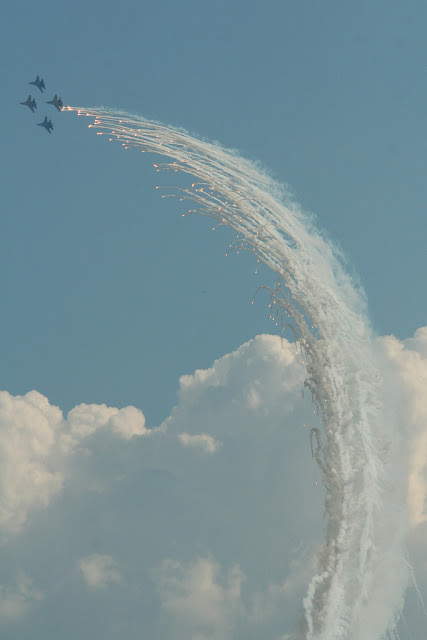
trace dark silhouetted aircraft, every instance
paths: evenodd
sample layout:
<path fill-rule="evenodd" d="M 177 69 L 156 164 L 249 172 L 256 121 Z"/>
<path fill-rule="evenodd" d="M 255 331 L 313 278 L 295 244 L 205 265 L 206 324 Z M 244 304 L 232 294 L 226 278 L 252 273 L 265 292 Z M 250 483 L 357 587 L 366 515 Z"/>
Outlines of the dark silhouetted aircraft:
<path fill-rule="evenodd" d="M 19 103 L 30 108 L 32 112 L 38 107 L 34 98 L 33 97 L 32 99 L 30 94 L 25 102 L 21 102 Z"/>
<path fill-rule="evenodd" d="M 44 121 L 38 124 L 37 126 L 41 126 L 45 128 L 48 132 L 50 134 L 53 129 L 53 126 L 51 120 L 47 121 L 47 116 L 45 116 Z"/>
<path fill-rule="evenodd" d="M 37 74 L 36 80 L 32 82 L 28 83 L 34 85 L 35 85 L 42 93 L 45 88 L 45 84 L 43 79 L 40 79 L 38 75 Z"/>
<path fill-rule="evenodd" d="M 61 99 L 57 97 L 57 95 L 56 93 L 54 97 L 51 101 L 47 101 L 47 104 L 51 104 L 52 105 L 59 111 L 63 110 L 62 109 L 63 103 Z"/>

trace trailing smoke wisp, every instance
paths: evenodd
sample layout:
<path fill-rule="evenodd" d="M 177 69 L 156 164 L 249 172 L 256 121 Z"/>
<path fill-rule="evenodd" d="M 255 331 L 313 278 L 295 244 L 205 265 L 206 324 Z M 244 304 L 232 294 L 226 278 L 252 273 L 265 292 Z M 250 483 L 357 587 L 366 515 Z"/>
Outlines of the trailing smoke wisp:
<path fill-rule="evenodd" d="M 121 142 L 124 147 L 165 156 L 165 162 L 154 164 L 158 171 L 166 169 L 191 175 L 195 181 L 186 189 L 175 189 L 174 195 L 191 203 L 189 212 L 207 216 L 237 231 L 237 241 L 229 248 L 249 251 L 277 275 L 277 282 L 270 289 L 270 304 L 273 313 L 283 328 L 290 327 L 303 352 L 307 370 L 306 384 L 322 418 L 323 439 L 318 429 L 312 430 L 311 437 L 313 454 L 319 466 L 326 491 L 325 506 L 327 521 L 324 545 L 318 552 L 316 574 L 309 584 L 304 602 L 304 619 L 295 637 L 307 640 L 379 640 L 387 635 L 395 639 L 408 575 L 408 567 L 405 559 L 402 528 L 390 505 L 391 465 L 386 464 L 387 425 L 383 424 L 380 399 L 381 382 L 372 348 L 372 337 L 366 317 L 363 295 L 343 268 L 338 254 L 294 203 L 288 203 L 285 191 L 251 162 L 220 146 L 197 139 L 185 132 L 134 116 L 101 108 L 67 108 L 93 118 L 97 133 Z M 392 586 L 384 596 L 382 586 L 385 576 Z"/>

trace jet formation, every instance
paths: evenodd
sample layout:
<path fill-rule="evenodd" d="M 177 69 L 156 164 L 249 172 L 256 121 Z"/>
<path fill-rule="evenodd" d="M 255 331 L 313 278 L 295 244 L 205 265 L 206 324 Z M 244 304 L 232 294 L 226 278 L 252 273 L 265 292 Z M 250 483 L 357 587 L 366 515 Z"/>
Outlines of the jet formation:
<path fill-rule="evenodd" d="M 62 111 L 63 103 L 62 99 L 55 94 L 51 101 L 46 101 L 46 104 L 49 104 L 53 106 L 59 111 Z M 52 121 L 45 116 L 43 122 L 37 123 L 37 126 L 43 126 L 49 134 L 53 131 L 53 126 Z M 19 103 L 28 107 L 33 113 L 37 106 L 36 100 L 29 95 L 26 101 Z M 37 75 L 35 81 L 28 83 L 35 86 L 39 89 L 42 94 L 45 89 L 45 85 L 44 80 Z"/>

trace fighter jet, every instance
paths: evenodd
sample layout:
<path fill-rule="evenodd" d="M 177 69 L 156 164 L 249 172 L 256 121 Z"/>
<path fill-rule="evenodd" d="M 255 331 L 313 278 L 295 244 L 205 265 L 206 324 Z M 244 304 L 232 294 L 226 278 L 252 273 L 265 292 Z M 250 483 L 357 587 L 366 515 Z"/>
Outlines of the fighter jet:
<path fill-rule="evenodd" d="M 50 134 L 53 129 L 53 126 L 51 120 L 47 121 L 47 116 L 45 116 L 44 121 L 40 123 L 38 123 L 38 126 L 41 126 L 45 128 L 48 132 Z"/>
<path fill-rule="evenodd" d="M 30 94 L 25 102 L 21 102 L 19 103 L 30 108 L 33 113 L 37 106 L 35 99 L 31 97 L 31 95 Z"/>
<path fill-rule="evenodd" d="M 57 97 L 57 94 L 55 94 L 54 98 L 50 101 L 45 102 L 52 105 L 59 111 L 63 110 L 62 109 L 63 103 L 61 99 Z"/>
<path fill-rule="evenodd" d="M 34 85 L 35 85 L 42 93 L 45 88 L 45 84 L 43 79 L 40 79 L 38 75 L 37 74 L 36 80 L 32 82 L 28 83 Z"/>

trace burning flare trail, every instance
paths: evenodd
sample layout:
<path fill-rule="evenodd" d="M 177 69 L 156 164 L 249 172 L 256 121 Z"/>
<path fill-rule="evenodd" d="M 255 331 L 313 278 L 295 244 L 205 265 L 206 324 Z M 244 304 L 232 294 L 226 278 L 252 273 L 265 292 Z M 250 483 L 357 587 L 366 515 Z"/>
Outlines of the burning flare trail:
<path fill-rule="evenodd" d="M 229 249 L 248 250 L 277 275 L 276 284 L 269 289 L 271 310 L 283 330 L 289 326 L 303 353 L 307 369 L 306 386 L 322 419 L 322 431 L 313 428 L 310 436 L 313 455 L 319 466 L 326 493 L 325 504 L 327 522 L 324 542 L 316 557 L 316 572 L 309 585 L 303 602 L 304 618 L 295 638 L 306 640 L 377 640 L 397 637 L 397 627 L 410 571 L 405 555 L 402 521 L 403 507 L 393 493 L 391 463 L 387 461 L 387 443 L 390 439 L 389 425 L 385 424 L 381 404 L 381 380 L 376 362 L 363 294 L 344 269 L 338 251 L 318 232 L 309 218 L 288 200 L 285 190 L 251 162 L 215 144 L 197 139 L 185 132 L 140 117 L 101 108 L 67 108 L 92 118 L 97 133 L 121 142 L 124 147 L 162 155 L 165 161 L 154 165 L 158 171 L 168 169 L 193 176 L 194 183 L 186 189 L 175 189 L 174 194 L 191 205 L 189 212 L 207 216 L 237 231 L 237 239 Z"/>

